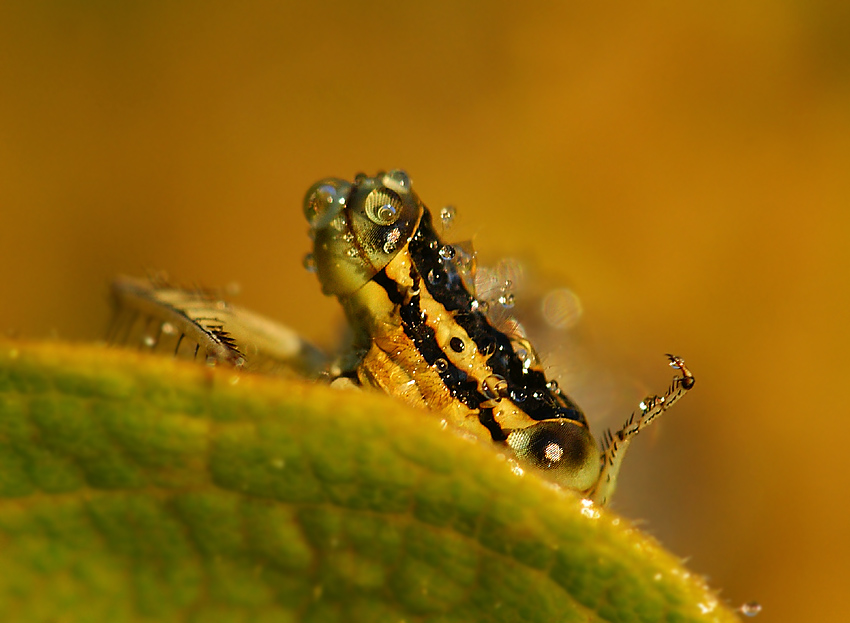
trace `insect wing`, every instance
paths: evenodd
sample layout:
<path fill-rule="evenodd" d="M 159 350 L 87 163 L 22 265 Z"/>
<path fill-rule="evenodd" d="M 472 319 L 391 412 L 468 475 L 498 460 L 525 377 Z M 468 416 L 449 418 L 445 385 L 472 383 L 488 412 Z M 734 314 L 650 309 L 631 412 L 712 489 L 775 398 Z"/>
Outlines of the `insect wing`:
<path fill-rule="evenodd" d="M 259 315 L 228 303 L 207 290 L 179 288 L 152 280 L 119 277 L 111 286 L 115 312 L 107 339 L 109 343 L 165 354 L 172 354 L 177 358 L 198 360 L 214 365 L 227 365 L 253 372 L 277 375 L 293 374 L 316 378 L 327 365 L 326 357 L 315 347 L 290 329 Z"/>

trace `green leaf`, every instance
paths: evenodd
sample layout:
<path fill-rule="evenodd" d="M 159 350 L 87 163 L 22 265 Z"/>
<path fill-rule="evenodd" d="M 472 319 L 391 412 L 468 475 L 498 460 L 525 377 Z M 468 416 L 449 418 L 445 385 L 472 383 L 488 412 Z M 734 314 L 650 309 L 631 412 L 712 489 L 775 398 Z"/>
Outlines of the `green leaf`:
<path fill-rule="evenodd" d="M 249 375 L 93 346 L 1 342 L 0 351 L 0 611 L 6 621 L 158 621 L 280 621 L 285 622 L 516 621 L 734 621 L 738 618 L 674 557 L 623 519 L 554 488 L 532 474 L 517 475 L 493 447 L 443 428 L 438 415 L 411 410 L 381 395 Z"/>

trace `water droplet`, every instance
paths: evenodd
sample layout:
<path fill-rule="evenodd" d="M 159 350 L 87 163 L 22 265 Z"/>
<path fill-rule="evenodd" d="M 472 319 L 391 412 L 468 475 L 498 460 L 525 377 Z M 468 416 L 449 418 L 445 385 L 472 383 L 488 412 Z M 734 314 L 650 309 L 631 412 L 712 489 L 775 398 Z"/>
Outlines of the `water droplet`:
<path fill-rule="evenodd" d="M 383 185 L 398 193 L 402 194 L 410 192 L 412 185 L 410 178 L 404 170 L 393 170 L 383 176 L 382 181 Z"/>
<path fill-rule="evenodd" d="M 515 304 L 515 296 L 511 293 L 507 293 L 499 297 L 498 301 L 504 308 L 509 309 L 513 308 Z"/>
<path fill-rule="evenodd" d="M 449 245 L 445 245 L 440 248 L 439 253 L 440 257 L 444 260 L 452 260 L 455 256 L 455 251 L 453 247 Z"/>
<path fill-rule="evenodd" d="M 528 397 L 527 391 L 523 389 L 518 389 L 511 392 L 511 397 L 514 402 L 524 402 Z"/>
<path fill-rule="evenodd" d="M 485 396 L 493 400 L 499 400 L 506 395 L 508 387 L 507 381 L 502 377 L 498 375 L 490 375 L 484 379 L 482 386 Z"/>
<path fill-rule="evenodd" d="M 541 304 L 541 311 L 545 322 L 550 326 L 559 330 L 565 330 L 574 327 L 579 321 L 583 313 L 582 303 L 576 294 L 566 288 L 553 290 L 546 294 Z"/>
<path fill-rule="evenodd" d="M 311 228 L 320 228 L 325 226 L 333 218 L 337 204 L 338 193 L 336 187 L 329 183 L 323 183 L 319 182 L 308 194 L 304 202 L 304 214 Z"/>
<path fill-rule="evenodd" d="M 480 304 L 478 300 L 474 299 L 473 299 L 470 304 L 470 310 L 474 312 L 474 311 L 478 311 Z"/>
<path fill-rule="evenodd" d="M 558 383 L 556 380 L 552 380 L 548 382 L 546 386 L 549 391 L 556 394 L 560 394 L 560 388 Z"/>
<path fill-rule="evenodd" d="M 600 511 L 596 508 L 591 500 L 587 499 L 580 500 L 582 506 L 581 510 L 581 514 L 586 517 L 592 519 L 598 519 L 600 516 Z"/>
<path fill-rule="evenodd" d="M 385 204 L 378 207 L 376 211 L 376 218 L 382 223 L 390 224 L 397 220 L 398 210 L 396 207 L 391 204 Z"/>
<path fill-rule="evenodd" d="M 753 617 L 759 614 L 762 610 L 762 605 L 755 601 L 751 601 L 744 604 L 738 609 L 744 616 Z"/>
<path fill-rule="evenodd" d="M 164 322 L 161 326 L 161 332 L 166 335 L 172 335 L 176 333 L 176 328 L 172 323 L 168 322 Z"/>
<path fill-rule="evenodd" d="M 439 246 L 440 246 L 438 241 L 436 240 L 431 240 L 428 245 L 430 249 L 435 250 L 437 250 Z"/>
<path fill-rule="evenodd" d="M 444 229 L 449 229 L 452 225 L 456 216 L 457 212 L 455 206 L 448 205 L 443 207 L 440 211 L 440 218 Z"/>
<path fill-rule="evenodd" d="M 447 371 L 449 366 L 448 362 L 445 359 L 440 358 L 436 359 L 434 364 L 437 370 L 442 373 Z"/>
<path fill-rule="evenodd" d="M 429 283 L 433 285 L 439 285 L 445 282 L 445 273 L 434 269 L 429 271 L 427 278 Z"/>
<path fill-rule="evenodd" d="M 153 336 L 147 335 L 142 340 L 145 347 L 152 348 L 155 346 L 156 342 L 155 338 Z"/>
<path fill-rule="evenodd" d="M 392 241 L 388 240 L 383 246 L 383 251 L 388 254 L 393 252 L 396 248 L 396 244 Z"/>
<path fill-rule="evenodd" d="M 346 253 L 347 257 L 351 258 L 355 258 L 358 256 L 358 252 L 356 248 L 351 248 L 346 251 Z"/>
<path fill-rule="evenodd" d="M 350 232 L 345 232 L 341 237 L 341 238 L 344 242 L 349 243 L 349 244 L 354 242 L 355 238 L 354 234 Z"/>
<path fill-rule="evenodd" d="M 304 257 L 302 262 L 303 266 L 308 272 L 313 273 L 317 272 L 317 266 L 314 254 L 312 253 L 307 253 Z"/>

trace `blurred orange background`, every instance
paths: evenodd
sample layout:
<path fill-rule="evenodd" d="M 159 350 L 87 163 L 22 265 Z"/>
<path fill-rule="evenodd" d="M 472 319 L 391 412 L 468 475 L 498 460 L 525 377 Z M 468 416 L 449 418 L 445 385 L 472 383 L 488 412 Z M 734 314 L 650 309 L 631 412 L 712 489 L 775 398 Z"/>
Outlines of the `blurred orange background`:
<path fill-rule="evenodd" d="M 601 371 L 614 376 L 618 403 L 635 403 L 648 392 L 664 390 L 670 378 L 662 353 L 683 355 L 698 378 L 695 391 L 632 447 L 614 505 L 683 557 L 734 605 L 755 599 L 765 606 L 759 621 L 845 621 L 850 580 L 850 515 L 847 437 L 850 269 L 850 4 L 820 1 L 572 6 L 567 3 L 403 3 L 51 2 L 35 0 L 0 5 L 0 330 L 89 341 L 102 336 L 109 316 L 107 285 L 112 276 L 165 268 L 179 283 L 241 284 L 239 303 L 284 321 L 327 346 L 339 332 L 340 312 L 300 264 L 309 244 L 300 205 L 305 189 L 318 178 L 401 167 L 410 173 L 417 191 L 433 209 L 452 202 L 485 259 L 514 255 L 578 293 L 584 306 L 583 331 Z"/>

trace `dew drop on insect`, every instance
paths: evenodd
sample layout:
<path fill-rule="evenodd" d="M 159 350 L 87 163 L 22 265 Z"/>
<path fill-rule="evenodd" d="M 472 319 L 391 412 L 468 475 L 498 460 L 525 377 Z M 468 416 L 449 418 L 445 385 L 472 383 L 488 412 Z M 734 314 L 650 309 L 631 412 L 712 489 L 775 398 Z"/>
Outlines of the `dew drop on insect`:
<path fill-rule="evenodd" d="M 382 183 L 388 188 L 400 194 L 408 193 L 411 188 L 411 180 L 405 171 L 401 170 L 393 170 L 383 176 Z"/>
<path fill-rule="evenodd" d="M 449 245 L 443 245 L 439 250 L 439 256 L 444 260 L 452 260 L 455 256 L 455 251 L 453 247 Z"/>
<path fill-rule="evenodd" d="M 149 347 L 147 348 L 152 348 L 156 345 L 156 341 L 154 337 L 149 335 L 145 335 L 142 341 L 143 341 L 144 346 Z"/>
<path fill-rule="evenodd" d="M 449 205 L 442 207 L 439 215 L 444 229 L 449 229 L 452 225 L 456 217 L 456 207 Z"/>
<path fill-rule="evenodd" d="M 380 224 L 390 224 L 395 222 L 398 217 L 398 211 L 397 207 L 388 203 L 380 206 L 376 209 L 376 217 Z"/>
<path fill-rule="evenodd" d="M 355 258 L 358 256 L 358 252 L 356 248 L 351 248 L 346 251 L 346 255 L 350 258 Z"/>
<path fill-rule="evenodd" d="M 176 333 L 176 329 L 172 323 L 168 322 L 163 322 L 161 326 L 161 332 L 166 335 L 173 335 Z"/>
<path fill-rule="evenodd" d="M 342 241 L 343 241 L 350 244 L 354 242 L 355 238 L 354 234 L 350 232 L 347 232 L 341 236 Z"/>
<path fill-rule="evenodd" d="M 508 387 L 506 380 L 502 377 L 498 375 L 490 375 L 483 380 L 482 387 L 483 391 L 487 398 L 498 401 L 506 394 Z"/>
<path fill-rule="evenodd" d="M 479 350 L 483 356 L 488 358 L 497 352 L 498 347 L 495 341 L 489 340 L 485 340 L 479 344 Z"/>
<path fill-rule="evenodd" d="M 308 272 L 313 273 L 317 272 L 317 266 L 314 254 L 312 253 L 307 253 L 304 257 L 302 262 L 303 266 Z"/>
<path fill-rule="evenodd" d="M 517 389 L 511 392 L 511 398 L 516 402 L 523 402 L 529 397 L 526 391 L 522 389 Z"/>
<path fill-rule="evenodd" d="M 557 381 L 553 380 L 550 380 L 546 385 L 547 389 L 551 392 L 555 394 L 560 394 L 560 388 Z"/>
<path fill-rule="evenodd" d="M 743 604 L 738 610 L 745 616 L 750 617 L 754 617 L 759 614 L 762 610 L 762 605 L 755 601 L 751 601 Z"/>
<path fill-rule="evenodd" d="M 438 285 L 442 284 L 445 280 L 445 275 L 441 272 L 433 269 L 429 271 L 427 277 L 428 281 L 433 285 Z"/>
<path fill-rule="evenodd" d="M 329 216 L 333 213 L 333 208 L 337 198 L 337 190 L 331 184 L 322 184 L 313 189 L 305 200 L 304 205 L 304 214 L 311 228 L 317 228 L 323 227 L 330 220 Z"/>
<path fill-rule="evenodd" d="M 506 293 L 499 297 L 498 301 L 504 308 L 509 309 L 513 308 L 515 304 L 515 296 L 511 293 Z"/>
<path fill-rule="evenodd" d="M 447 371 L 449 366 L 447 360 L 440 358 L 435 360 L 434 365 L 439 372 L 443 372 Z"/>

